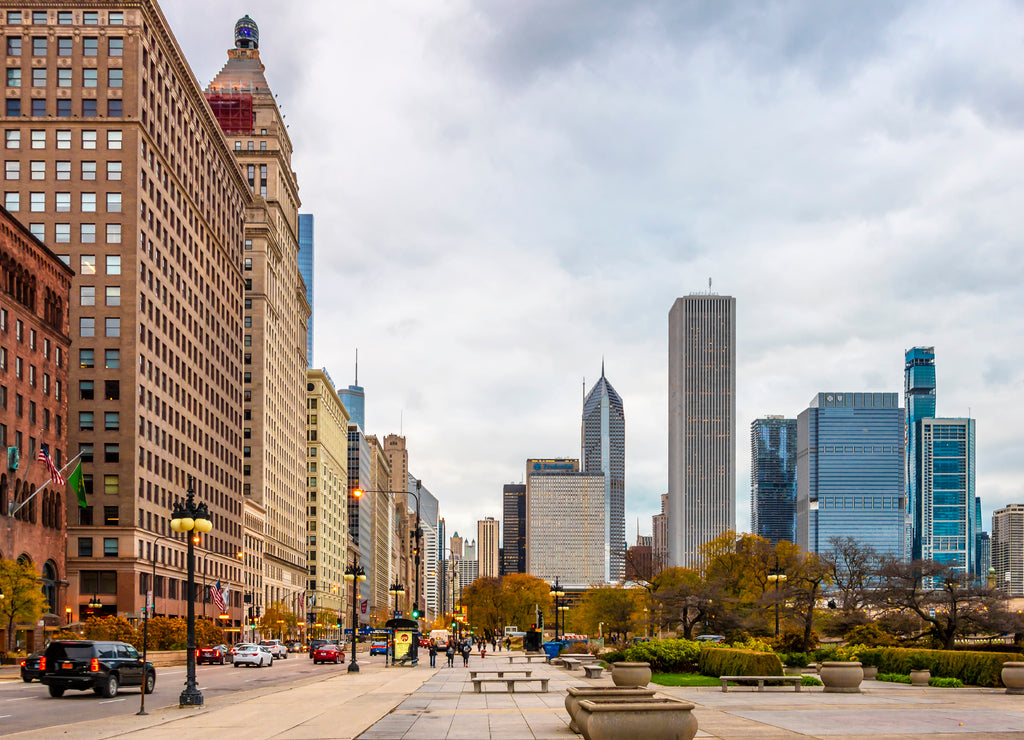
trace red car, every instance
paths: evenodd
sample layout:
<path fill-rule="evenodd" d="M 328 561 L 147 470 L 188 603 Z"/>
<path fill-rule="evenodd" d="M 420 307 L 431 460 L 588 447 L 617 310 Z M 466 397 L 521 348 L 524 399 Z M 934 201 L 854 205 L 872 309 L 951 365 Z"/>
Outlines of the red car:
<path fill-rule="evenodd" d="M 196 652 L 196 660 L 197 664 L 208 663 L 215 663 L 223 665 L 229 656 L 229 650 L 225 644 L 215 646 L 199 648 Z"/>
<path fill-rule="evenodd" d="M 344 662 L 345 658 L 344 652 L 340 650 L 338 646 L 333 644 L 324 644 L 315 649 L 312 657 L 314 664 L 330 662 L 337 664 Z"/>

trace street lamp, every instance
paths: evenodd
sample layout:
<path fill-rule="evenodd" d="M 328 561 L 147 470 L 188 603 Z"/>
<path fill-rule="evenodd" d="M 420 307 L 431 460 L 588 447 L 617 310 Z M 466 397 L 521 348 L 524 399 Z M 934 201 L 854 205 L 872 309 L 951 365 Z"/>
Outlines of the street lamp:
<path fill-rule="evenodd" d="M 395 597 L 395 603 L 393 613 L 394 618 L 398 618 L 398 598 L 406 593 L 403 585 L 396 582 L 389 587 L 389 594 Z"/>
<path fill-rule="evenodd" d="M 779 637 L 780 631 L 780 610 L 779 593 L 780 583 L 783 583 L 788 579 L 783 569 L 779 567 L 779 562 L 777 554 L 775 561 L 775 567 L 772 569 L 767 577 L 767 581 L 775 584 L 775 638 Z"/>
<path fill-rule="evenodd" d="M 194 497 L 194 478 L 188 475 L 188 487 L 185 501 L 174 506 L 170 523 L 171 531 L 187 534 L 187 674 L 185 688 L 179 696 L 179 707 L 197 707 L 203 705 L 203 696 L 198 688 L 196 679 L 195 630 L 195 574 L 194 547 L 198 539 L 198 534 L 211 532 L 213 527 L 205 502 L 196 504 Z"/>
<path fill-rule="evenodd" d="M 558 622 L 559 610 L 559 599 L 566 594 L 560 585 L 558 576 L 556 576 L 555 583 L 551 590 L 551 594 L 554 598 L 555 602 L 555 634 L 554 638 L 557 642 L 559 638 L 559 626 Z"/>
<path fill-rule="evenodd" d="M 562 622 L 562 631 L 563 637 L 566 632 L 566 619 L 567 615 L 566 613 L 570 607 L 564 604 L 558 607 L 558 611 L 561 612 Z M 557 617 L 556 619 L 556 628 L 557 626 Z"/>
<path fill-rule="evenodd" d="M 351 584 L 352 592 L 352 651 L 351 660 L 348 668 L 348 672 L 359 672 L 359 667 L 357 663 L 356 656 L 357 622 L 358 618 L 357 611 L 357 603 L 358 583 L 365 581 L 366 577 L 364 569 L 354 560 L 352 565 L 346 568 L 344 575 L 344 579 Z"/>

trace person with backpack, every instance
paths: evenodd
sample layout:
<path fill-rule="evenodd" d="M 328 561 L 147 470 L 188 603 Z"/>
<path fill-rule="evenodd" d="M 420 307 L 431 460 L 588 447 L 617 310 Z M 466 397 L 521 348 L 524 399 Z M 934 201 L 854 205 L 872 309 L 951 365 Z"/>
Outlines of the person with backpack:
<path fill-rule="evenodd" d="M 429 649 L 430 667 L 436 667 L 437 646 L 435 640 L 430 640 L 429 645 Z"/>
<path fill-rule="evenodd" d="M 463 667 L 468 667 L 472 648 L 470 642 L 467 641 L 463 646 L 462 652 L 463 662 Z"/>
<path fill-rule="evenodd" d="M 446 650 L 447 664 L 449 668 L 453 667 L 454 663 L 455 649 L 453 643 L 449 642 Z"/>

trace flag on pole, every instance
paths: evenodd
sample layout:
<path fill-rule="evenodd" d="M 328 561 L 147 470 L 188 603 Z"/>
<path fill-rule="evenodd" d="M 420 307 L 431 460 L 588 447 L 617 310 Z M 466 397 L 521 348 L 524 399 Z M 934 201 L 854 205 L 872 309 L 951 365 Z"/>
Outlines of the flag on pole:
<path fill-rule="evenodd" d="M 82 465 L 80 460 L 75 469 L 67 478 L 67 482 L 76 495 L 78 504 L 82 508 L 87 508 L 86 494 L 82 472 Z"/>
<path fill-rule="evenodd" d="M 219 580 L 215 584 L 210 586 L 210 594 L 215 605 L 220 611 L 222 613 L 226 611 L 226 606 L 221 588 L 221 584 Z"/>
<path fill-rule="evenodd" d="M 54 464 L 49 453 L 48 445 L 44 443 L 40 445 L 37 460 L 44 462 L 49 470 L 51 481 L 58 485 L 64 485 L 65 481 L 60 472 Z"/>

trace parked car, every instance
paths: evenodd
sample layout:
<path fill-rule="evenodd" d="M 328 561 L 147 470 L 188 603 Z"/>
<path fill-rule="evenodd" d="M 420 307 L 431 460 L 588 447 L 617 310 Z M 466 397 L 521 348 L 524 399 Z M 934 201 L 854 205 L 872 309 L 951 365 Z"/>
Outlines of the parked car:
<path fill-rule="evenodd" d="M 20 671 L 22 680 L 27 683 L 41 678 L 42 672 L 39 667 L 40 659 L 43 654 L 41 651 L 28 656 L 20 661 Z"/>
<path fill-rule="evenodd" d="M 288 655 L 287 649 L 281 641 L 276 639 L 261 640 L 259 645 L 266 648 L 270 651 L 274 658 L 283 659 L 287 659 Z"/>
<path fill-rule="evenodd" d="M 298 653 L 303 651 L 301 643 L 297 641 L 291 641 L 286 644 L 287 652 L 294 653 Z"/>
<path fill-rule="evenodd" d="M 260 667 L 273 665 L 274 656 L 268 648 L 261 645 L 251 644 L 243 644 L 236 646 L 238 649 L 234 657 L 233 663 L 236 668 L 245 665 Z"/>
<path fill-rule="evenodd" d="M 344 662 L 345 658 L 344 652 L 336 645 L 328 643 L 321 645 L 315 649 L 312 658 L 314 664 L 329 662 L 337 664 Z"/>
<path fill-rule="evenodd" d="M 702 635 L 698 635 L 695 639 L 696 641 L 701 642 L 721 643 L 725 641 L 725 636 L 708 634 L 704 634 Z"/>
<path fill-rule="evenodd" d="M 108 698 L 115 698 L 121 686 L 141 686 L 147 695 L 153 692 L 155 685 L 155 668 L 150 661 L 143 662 L 135 648 L 127 643 L 110 641 L 76 640 L 59 640 L 50 643 L 40 660 L 41 682 L 47 686 L 52 697 L 61 697 L 67 689 L 83 690 L 92 689 L 95 693 Z"/>
<path fill-rule="evenodd" d="M 308 648 L 309 656 L 312 660 L 314 652 L 317 648 L 321 646 L 329 643 L 329 641 L 324 639 L 312 639 L 308 641 Z"/>
<path fill-rule="evenodd" d="M 387 655 L 387 640 L 382 640 L 374 639 L 371 643 L 369 654 L 372 655 Z"/>
<path fill-rule="evenodd" d="M 196 654 L 196 660 L 197 664 L 208 663 L 216 663 L 222 665 L 231 658 L 229 648 L 223 644 L 214 646 L 198 648 Z"/>

